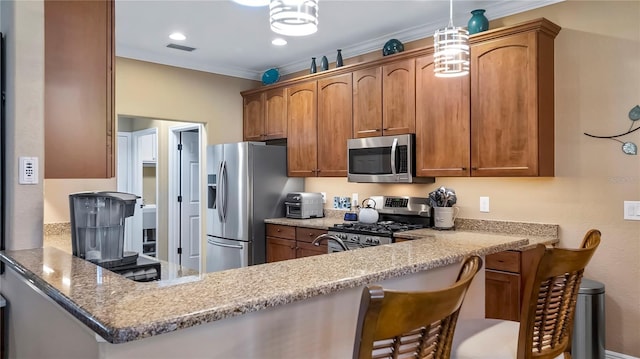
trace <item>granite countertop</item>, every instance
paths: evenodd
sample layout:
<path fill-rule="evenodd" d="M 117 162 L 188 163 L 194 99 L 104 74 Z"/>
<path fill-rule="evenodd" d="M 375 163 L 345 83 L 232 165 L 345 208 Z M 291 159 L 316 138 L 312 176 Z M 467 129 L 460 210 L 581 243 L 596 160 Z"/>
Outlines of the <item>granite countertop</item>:
<path fill-rule="evenodd" d="M 527 245 L 527 240 L 520 237 L 487 234 L 480 237 L 472 233 L 452 236 L 448 233 L 436 233 L 416 240 L 324 255 L 308 257 L 200 275 L 146 283 L 133 282 L 55 247 L 0 252 L 0 259 L 108 342 L 123 343 L 248 313 L 346 289 L 460 262 L 464 257 L 472 254 L 486 255 Z"/>
<path fill-rule="evenodd" d="M 156 258 L 147 256 L 140 254 L 139 256 L 160 262 L 161 266 L 161 270 L 160 277 L 164 280 L 172 280 L 185 277 L 190 277 L 188 278 L 182 279 L 186 281 L 193 280 L 193 276 L 198 276 L 201 272 L 165 261 L 159 260 Z M 56 231 L 52 233 L 45 232 L 43 244 L 44 247 L 53 247 L 71 254 L 72 252 L 71 233 L 64 230 L 62 231 Z"/>

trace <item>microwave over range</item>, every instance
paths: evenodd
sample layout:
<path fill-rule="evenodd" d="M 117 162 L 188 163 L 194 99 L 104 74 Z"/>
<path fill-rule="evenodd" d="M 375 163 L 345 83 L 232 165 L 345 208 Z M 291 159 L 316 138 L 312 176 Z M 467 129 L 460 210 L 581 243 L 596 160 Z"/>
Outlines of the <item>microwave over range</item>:
<path fill-rule="evenodd" d="M 371 137 L 366 138 L 348 139 L 348 182 L 381 183 L 432 183 L 436 180 L 432 177 L 415 177 L 415 137 L 412 133 L 403 135 Z"/>

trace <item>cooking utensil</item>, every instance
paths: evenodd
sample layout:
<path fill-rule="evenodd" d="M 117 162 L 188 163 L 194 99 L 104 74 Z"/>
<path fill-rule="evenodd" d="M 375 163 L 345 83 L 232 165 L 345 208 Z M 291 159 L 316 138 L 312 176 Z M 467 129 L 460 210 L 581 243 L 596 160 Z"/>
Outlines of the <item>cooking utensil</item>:
<path fill-rule="evenodd" d="M 376 204 L 375 200 L 369 198 L 363 199 L 362 206 L 364 206 L 360 209 L 358 217 L 359 218 L 359 222 L 364 223 L 375 223 L 378 221 L 379 215 L 375 208 Z M 373 206 L 372 208 L 370 202 L 373 202 Z"/>

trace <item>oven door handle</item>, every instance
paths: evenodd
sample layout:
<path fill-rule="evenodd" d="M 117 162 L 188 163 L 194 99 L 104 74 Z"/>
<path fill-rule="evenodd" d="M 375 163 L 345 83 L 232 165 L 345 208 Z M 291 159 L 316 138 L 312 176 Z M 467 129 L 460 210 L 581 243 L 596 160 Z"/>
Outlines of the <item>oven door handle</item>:
<path fill-rule="evenodd" d="M 398 139 L 394 137 L 391 149 L 391 159 L 390 157 L 391 163 L 391 167 L 392 175 L 396 175 L 396 153 L 397 151 Z"/>

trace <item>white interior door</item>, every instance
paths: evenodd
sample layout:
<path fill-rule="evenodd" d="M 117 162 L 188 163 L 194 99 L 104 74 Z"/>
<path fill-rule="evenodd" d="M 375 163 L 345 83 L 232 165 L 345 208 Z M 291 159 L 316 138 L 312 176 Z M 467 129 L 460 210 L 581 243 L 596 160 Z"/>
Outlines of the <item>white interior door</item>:
<path fill-rule="evenodd" d="M 195 131 L 186 131 L 180 133 L 180 139 L 182 146 L 180 153 L 180 195 L 182 200 L 180 203 L 180 261 L 181 265 L 192 269 L 199 270 L 201 245 L 200 234 L 200 217 L 199 213 L 200 205 L 200 197 L 199 134 Z"/>
<path fill-rule="evenodd" d="M 116 177 L 117 185 L 117 191 L 126 193 L 130 193 L 131 181 L 130 173 L 131 165 L 131 158 L 132 154 L 131 147 L 131 134 L 119 132 L 117 137 L 118 141 L 117 154 L 117 173 Z M 131 243 L 133 230 L 132 225 L 132 219 L 125 219 L 124 251 L 132 251 L 132 247 Z"/>

